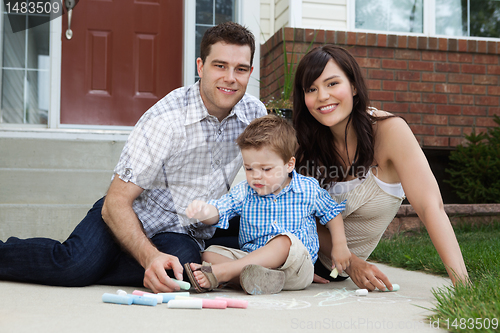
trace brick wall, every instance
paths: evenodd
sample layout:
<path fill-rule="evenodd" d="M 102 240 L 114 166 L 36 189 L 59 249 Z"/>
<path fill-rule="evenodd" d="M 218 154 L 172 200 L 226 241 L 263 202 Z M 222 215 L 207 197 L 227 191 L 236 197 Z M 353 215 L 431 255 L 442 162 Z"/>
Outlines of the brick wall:
<path fill-rule="evenodd" d="M 500 42 L 479 40 L 470 40 L 378 34 L 289 28 L 285 28 L 277 33 L 261 46 L 261 97 L 265 102 L 272 96 L 278 97 L 284 81 L 283 52 L 283 40 L 284 38 L 288 56 L 296 63 L 312 44 L 318 46 L 327 43 L 333 43 L 347 48 L 355 57 L 362 68 L 370 91 L 370 98 L 373 106 L 403 116 L 408 122 L 413 132 L 423 147 L 453 147 L 463 142 L 463 135 L 471 132 L 475 126 L 477 133 L 497 124 L 493 123 L 493 115 L 500 115 Z"/>

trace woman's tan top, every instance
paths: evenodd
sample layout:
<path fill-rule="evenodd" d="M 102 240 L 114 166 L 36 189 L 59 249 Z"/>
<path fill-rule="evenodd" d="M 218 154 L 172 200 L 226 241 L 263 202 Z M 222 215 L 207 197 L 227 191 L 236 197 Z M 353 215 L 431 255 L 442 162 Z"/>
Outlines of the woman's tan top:
<path fill-rule="evenodd" d="M 352 189 L 337 195 L 333 193 L 333 187 L 328 189 L 333 198 L 338 202 L 346 201 L 346 208 L 342 215 L 344 222 L 345 232 L 348 246 L 351 252 L 358 257 L 364 260 L 368 258 L 377 245 L 384 232 L 395 216 L 401 204 L 405 197 L 400 183 L 396 184 L 388 184 L 376 179 L 372 168 L 369 172 L 365 180 L 361 182 Z M 329 257 L 321 254 L 319 258 L 326 267 L 331 267 L 331 261 Z M 399 193 L 399 195 L 391 194 L 387 191 L 388 187 L 392 187 L 392 193 Z M 336 183 L 339 185 L 343 183 Z"/>

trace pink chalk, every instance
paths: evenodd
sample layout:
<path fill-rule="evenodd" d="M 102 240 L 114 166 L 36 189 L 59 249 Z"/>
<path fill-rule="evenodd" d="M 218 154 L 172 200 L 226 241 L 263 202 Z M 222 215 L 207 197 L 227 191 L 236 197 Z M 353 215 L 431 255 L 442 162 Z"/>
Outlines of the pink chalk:
<path fill-rule="evenodd" d="M 132 293 L 133 295 L 142 296 L 147 293 L 139 290 L 134 290 Z"/>
<path fill-rule="evenodd" d="M 246 309 L 248 306 L 248 301 L 244 300 L 234 299 L 220 297 L 216 297 L 215 300 L 227 301 L 227 307 L 230 308 L 241 308 Z"/>
<path fill-rule="evenodd" d="M 203 308 L 218 309 L 226 309 L 228 304 L 226 301 L 222 300 L 203 299 L 202 300 L 202 306 Z"/>

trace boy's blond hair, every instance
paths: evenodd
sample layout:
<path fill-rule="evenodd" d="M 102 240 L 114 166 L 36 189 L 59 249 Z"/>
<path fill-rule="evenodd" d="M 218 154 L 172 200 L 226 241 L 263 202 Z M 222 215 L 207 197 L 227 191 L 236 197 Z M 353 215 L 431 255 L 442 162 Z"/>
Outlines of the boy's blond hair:
<path fill-rule="evenodd" d="M 254 149 L 258 150 L 266 146 L 280 156 L 286 164 L 293 156 L 294 156 L 297 148 L 297 140 L 295 130 L 291 124 L 283 118 L 276 115 L 267 115 L 260 118 L 254 119 L 246 128 L 236 141 L 241 150 L 246 149 Z"/>

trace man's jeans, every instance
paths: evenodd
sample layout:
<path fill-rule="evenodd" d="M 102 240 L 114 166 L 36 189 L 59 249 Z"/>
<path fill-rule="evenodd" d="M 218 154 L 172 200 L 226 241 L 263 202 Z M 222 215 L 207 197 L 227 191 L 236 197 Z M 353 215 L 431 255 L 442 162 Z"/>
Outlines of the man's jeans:
<path fill-rule="evenodd" d="M 0 241 L 0 280 L 8 280 L 37 283 L 60 286 L 84 286 L 95 284 L 139 286 L 143 286 L 144 268 L 134 259 L 122 250 L 116 242 L 106 224 L 102 219 L 101 213 L 104 197 L 94 204 L 92 208 L 65 242 L 61 243 L 57 241 L 45 238 L 34 238 L 23 240 L 13 237 L 9 238 L 5 243 Z M 162 233 L 154 236 L 151 240 L 160 251 L 177 257 L 182 265 L 188 262 L 200 263 L 200 248 L 194 239 L 187 235 L 175 233 Z M 166 271 L 173 277 L 172 272 Z"/>

